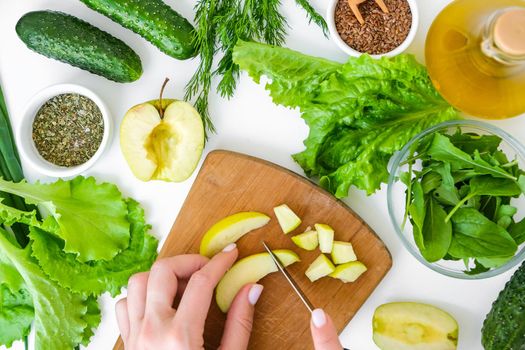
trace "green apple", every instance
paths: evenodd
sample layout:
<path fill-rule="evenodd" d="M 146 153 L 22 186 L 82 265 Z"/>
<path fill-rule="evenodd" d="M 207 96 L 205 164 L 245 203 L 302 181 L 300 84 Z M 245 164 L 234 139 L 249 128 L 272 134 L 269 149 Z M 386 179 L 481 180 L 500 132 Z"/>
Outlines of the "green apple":
<path fill-rule="evenodd" d="M 227 271 L 218 284 L 216 290 L 216 301 L 221 311 L 225 313 L 229 310 L 230 306 L 240 289 L 247 284 L 257 282 L 268 274 L 278 271 L 277 267 L 269 253 L 261 253 L 248 256 L 238 261 Z M 273 251 L 283 265 L 288 266 L 300 260 L 299 256 L 291 250 L 282 249 Z"/>
<path fill-rule="evenodd" d="M 332 273 L 335 269 L 333 264 L 324 254 L 320 254 L 312 263 L 306 270 L 305 275 L 309 278 L 311 282 L 313 282 Z"/>
<path fill-rule="evenodd" d="M 361 262 L 357 261 L 352 261 L 350 262 L 336 266 L 334 271 L 330 274 L 330 278 L 331 277 L 339 279 L 345 283 L 353 282 L 359 278 L 367 269 L 365 265 Z"/>
<path fill-rule="evenodd" d="M 286 234 L 294 230 L 301 224 L 301 219 L 285 204 L 283 204 L 274 208 L 274 212 L 283 231 Z"/>
<path fill-rule="evenodd" d="M 201 241 L 200 250 L 200 254 L 211 258 L 213 256 L 229 244 L 235 242 L 249 232 L 265 225 L 270 221 L 270 217 L 264 214 L 257 212 L 241 212 L 229 216 L 217 222 L 206 232 Z"/>
<path fill-rule="evenodd" d="M 334 231 L 329 225 L 323 224 L 316 224 L 314 225 L 318 234 L 319 245 L 321 253 L 331 253 L 334 239 Z"/>
<path fill-rule="evenodd" d="M 132 107 L 125 115 L 120 127 L 120 143 L 122 153 L 134 175 L 142 181 L 157 180 L 180 182 L 186 180 L 194 171 L 197 166 L 204 147 L 204 127 L 199 113 L 189 104 L 183 101 L 168 99 L 162 99 L 162 93 L 167 80 L 161 90 L 160 99 L 146 102 Z"/>
<path fill-rule="evenodd" d="M 352 244 L 348 242 L 334 241 L 333 243 L 331 255 L 332 256 L 332 260 L 336 265 L 343 264 L 348 262 L 357 260 Z"/>
<path fill-rule="evenodd" d="M 299 247 L 306 250 L 311 251 L 317 248 L 318 244 L 318 235 L 316 231 L 310 230 L 301 234 L 294 236 L 291 238 L 294 243 Z"/>
<path fill-rule="evenodd" d="M 458 335 L 458 323 L 450 314 L 438 308 L 431 305 L 409 302 L 396 302 L 382 305 L 377 308 L 373 317 L 373 340 L 380 349 L 385 350 L 455 350 L 457 347 Z"/>

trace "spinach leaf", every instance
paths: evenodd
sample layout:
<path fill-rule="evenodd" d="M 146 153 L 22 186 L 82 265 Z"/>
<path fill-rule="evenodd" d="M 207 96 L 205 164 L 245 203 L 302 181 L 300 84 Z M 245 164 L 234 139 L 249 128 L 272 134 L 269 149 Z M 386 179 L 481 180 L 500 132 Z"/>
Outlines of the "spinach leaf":
<path fill-rule="evenodd" d="M 442 180 L 440 186 L 436 189 L 434 193 L 434 197 L 441 203 L 445 205 L 455 206 L 460 200 L 458 190 L 455 185 L 454 179 L 451 173 L 451 167 L 449 163 L 442 163 L 437 166 L 433 167 L 436 172 L 440 175 Z"/>
<path fill-rule="evenodd" d="M 432 159 L 450 163 L 453 170 L 466 169 L 474 169 L 481 175 L 485 174 L 500 178 L 509 178 L 507 179 L 517 180 L 515 177 L 498 167 L 490 164 L 483 160 L 477 151 L 475 152 L 473 157 L 452 144 L 449 138 L 439 133 L 436 133 L 431 145 L 427 151 Z"/>
<path fill-rule="evenodd" d="M 424 193 L 427 194 L 432 191 L 439 187 L 441 184 L 441 175 L 435 172 L 430 172 L 428 173 L 422 177 L 421 182 L 422 188 Z"/>
<path fill-rule="evenodd" d="M 411 217 L 411 221 L 413 226 L 413 233 L 415 242 L 419 249 L 425 249 L 425 245 L 423 235 L 424 224 L 426 213 L 426 208 L 424 195 L 422 187 L 420 182 L 415 181 L 412 188 L 413 200 L 409 207 L 408 211 Z"/>
<path fill-rule="evenodd" d="M 424 249 L 420 249 L 423 256 L 427 261 L 432 262 L 438 261 L 446 255 L 451 243 L 452 235 L 452 226 L 450 222 L 445 222 L 446 212 L 432 196 L 427 201 L 426 214 L 423 226 L 423 235 Z"/>
<path fill-rule="evenodd" d="M 476 150 L 481 153 L 485 152 L 492 153 L 496 152 L 501 142 L 501 137 L 494 135 L 481 135 L 470 133 L 462 133 L 460 128 L 452 135 L 448 135 L 448 137 L 454 146 L 458 148 L 467 153 L 472 153 Z"/>
<path fill-rule="evenodd" d="M 477 176 L 472 178 L 470 182 L 471 193 L 475 193 L 475 195 L 500 196 L 505 196 L 510 197 L 519 196 L 522 192 L 516 181 L 508 179 L 499 178 L 495 178 L 491 176 Z"/>
<path fill-rule="evenodd" d="M 449 253 L 456 258 L 500 257 L 513 255 L 517 251 L 517 246 L 513 238 L 506 230 L 487 218 L 477 210 L 470 208 L 461 208 L 452 216 L 453 230 L 454 234 L 450 248 Z"/>
<path fill-rule="evenodd" d="M 515 241 L 517 245 L 520 245 L 525 242 L 525 218 L 520 221 L 515 223 L 513 223 L 508 227 L 508 231 L 509 233 Z"/>

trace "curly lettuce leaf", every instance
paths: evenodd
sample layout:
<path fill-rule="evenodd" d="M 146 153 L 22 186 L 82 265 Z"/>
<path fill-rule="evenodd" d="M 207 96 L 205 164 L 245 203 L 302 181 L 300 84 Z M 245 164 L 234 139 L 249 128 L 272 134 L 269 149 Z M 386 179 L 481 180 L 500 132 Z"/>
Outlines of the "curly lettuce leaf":
<path fill-rule="evenodd" d="M 262 44 L 239 41 L 234 51 L 234 61 L 258 83 L 263 75 L 271 80 L 266 86 L 275 103 L 294 108 L 299 108 L 304 119 L 311 129 L 304 143 L 306 147 L 304 151 L 293 156 L 309 177 L 319 177 L 321 185 L 340 198 L 347 196 L 350 187 L 355 186 L 372 195 L 388 177 L 387 165 L 392 154 L 399 150 L 413 137 L 425 129 L 444 121 L 458 118 L 457 112 L 441 97 L 432 85 L 425 68 L 410 55 L 402 55 L 392 58 L 373 59 L 366 55 L 356 58 L 351 57 L 343 64 L 305 55 L 291 50 Z"/>
<path fill-rule="evenodd" d="M 75 259 L 75 255 L 62 251 L 63 241 L 37 227 L 32 227 L 30 231 L 30 237 L 32 244 L 32 254 L 38 261 L 40 265 L 47 275 L 62 286 L 76 292 L 92 295 L 99 295 L 107 291 L 113 296 L 119 295 L 121 287 L 126 285 L 130 276 L 136 273 L 148 270 L 155 259 L 158 242 L 157 239 L 147 233 L 150 228 L 144 221 L 144 212 L 139 203 L 133 200 L 128 200 L 128 220 L 131 225 L 131 240 L 128 248 L 119 253 L 111 260 L 82 263 Z"/>
<path fill-rule="evenodd" d="M 60 350 L 71 349 L 84 341 L 86 336 L 86 329 L 89 325 L 85 318 L 88 309 L 86 297 L 69 291 L 54 282 L 50 281 L 30 253 L 30 246 L 23 249 L 16 246 L 6 238 L 7 232 L 0 228 L 0 250 L 4 257 L 8 259 L 22 277 L 33 302 L 34 310 L 35 350 L 44 350 L 53 349 Z"/>
<path fill-rule="evenodd" d="M 14 183 L 0 179 L 0 191 L 17 195 L 23 197 L 27 203 L 38 205 L 48 211 L 61 228 L 54 233 L 65 241 L 64 251 L 77 255 L 77 259 L 82 262 L 94 260 L 110 260 L 121 251 L 128 247 L 130 236 L 130 225 L 127 219 L 127 206 L 119 190 L 115 185 L 107 183 L 97 184 L 93 177 L 85 178 L 80 176 L 68 181 L 60 180 L 54 183 L 44 184 L 39 182 L 32 184 L 26 182 Z"/>
<path fill-rule="evenodd" d="M 89 344 L 91 338 L 94 334 L 94 330 L 98 327 L 101 321 L 101 311 L 97 299 L 94 297 L 88 297 L 85 302 L 86 307 L 86 311 L 82 318 L 86 323 L 86 326 L 82 335 L 82 339 L 81 344 L 85 346 Z"/>

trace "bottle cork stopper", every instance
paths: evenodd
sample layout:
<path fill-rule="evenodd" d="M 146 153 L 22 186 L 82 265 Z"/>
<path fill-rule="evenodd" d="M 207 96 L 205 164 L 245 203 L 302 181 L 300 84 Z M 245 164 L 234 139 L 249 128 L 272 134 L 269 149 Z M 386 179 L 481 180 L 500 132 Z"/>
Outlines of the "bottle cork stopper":
<path fill-rule="evenodd" d="M 501 50 L 510 55 L 517 56 L 525 56 L 525 8 L 519 8 L 517 9 L 510 9 L 497 17 L 494 27 L 494 37 L 495 43 Z"/>

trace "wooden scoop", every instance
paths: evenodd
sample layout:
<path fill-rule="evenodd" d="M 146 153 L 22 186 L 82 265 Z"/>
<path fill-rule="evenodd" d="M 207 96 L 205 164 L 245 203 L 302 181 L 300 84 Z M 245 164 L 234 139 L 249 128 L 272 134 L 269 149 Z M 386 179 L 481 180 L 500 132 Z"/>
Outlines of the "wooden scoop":
<path fill-rule="evenodd" d="M 360 23 L 360 24 L 364 24 L 364 20 L 359 10 L 358 5 L 368 0 L 347 0 L 350 7 L 353 13 Z M 389 11 L 383 0 L 374 0 L 382 10 L 385 13 L 389 13 Z"/>

